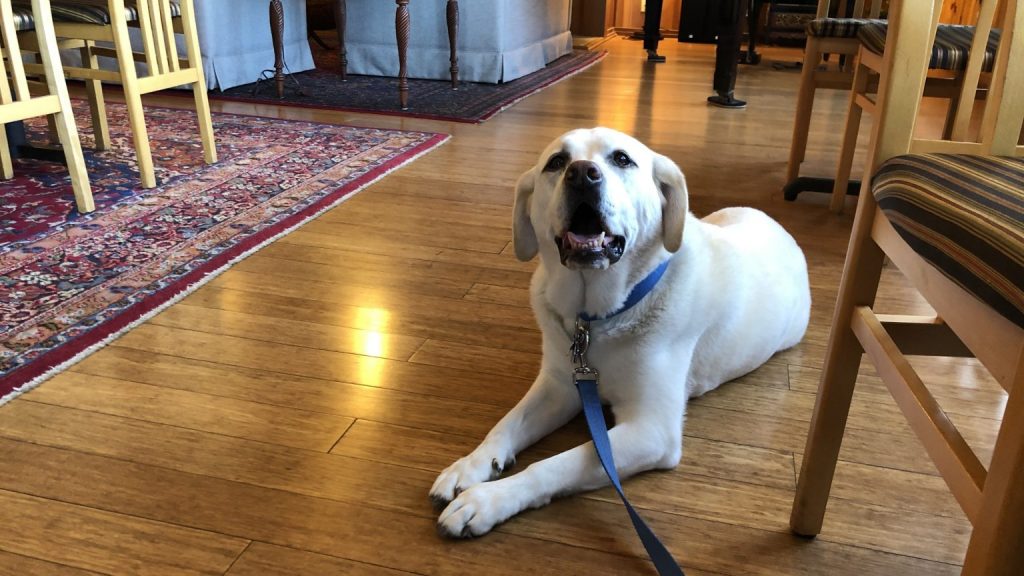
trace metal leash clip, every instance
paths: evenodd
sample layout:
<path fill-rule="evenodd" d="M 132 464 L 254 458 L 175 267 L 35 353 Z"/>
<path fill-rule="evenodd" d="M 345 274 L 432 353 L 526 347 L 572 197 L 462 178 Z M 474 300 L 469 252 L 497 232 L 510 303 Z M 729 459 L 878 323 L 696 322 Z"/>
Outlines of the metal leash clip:
<path fill-rule="evenodd" d="M 592 368 L 588 365 L 586 355 L 590 342 L 590 322 L 581 318 L 577 318 L 572 343 L 570 348 L 573 364 L 575 365 L 574 374 L 574 383 L 583 380 L 591 380 L 596 381 L 598 378 L 598 373 L 596 369 Z"/>

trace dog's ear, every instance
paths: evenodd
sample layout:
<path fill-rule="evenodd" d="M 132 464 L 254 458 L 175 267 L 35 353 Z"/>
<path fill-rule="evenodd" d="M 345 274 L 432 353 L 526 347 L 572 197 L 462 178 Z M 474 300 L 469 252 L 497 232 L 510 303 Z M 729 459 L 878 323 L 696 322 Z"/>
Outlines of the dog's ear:
<path fill-rule="evenodd" d="M 531 221 L 529 207 L 534 188 L 535 176 L 535 170 L 531 168 L 521 176 L 517 182 L 513 213 L 513 238 L 516 257 L 522 261 L 530 261 L 537 253 L 539 248 L 536 234 Z"/>
<path fill-rule="evenodd" d="M 663 209 L 662 218 L 664 247 L 671 252 L 676 252 L 681 246 L 683 238 L 683 230 L 688 210 L 688 194 L 685 179 L 681 170 L 671 159 L 659 154 L 654 154 L 653 177 L 663 197 Z"/>

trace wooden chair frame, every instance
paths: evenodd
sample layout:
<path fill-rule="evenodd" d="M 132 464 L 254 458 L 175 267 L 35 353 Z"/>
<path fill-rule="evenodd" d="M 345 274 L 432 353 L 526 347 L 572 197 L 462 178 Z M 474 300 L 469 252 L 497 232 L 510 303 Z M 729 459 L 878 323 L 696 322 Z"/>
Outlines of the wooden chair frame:
<path fill-rule="evenodd" d="M 805 157 L 816 90 L 821 89 L 833 89 L 848 90 L 853 84 L 852 58 L 856 55 L 860 45 L 859 38 L 824 38 L 808 36 L 806 43 L 798 93 L 795 119 L 789 159 L 787 165 L 786 182 L 791 183 L 799 177 L 800 166 Z M 880 18 L 881 0 L 871 0 L 869 5 L 865 7 L 865 0 L 855 0 L 852 17 L 876 19 Z M 833 4 L 832 0 L 818 0 L 816 19 L 828 18 Z M 833 69 L 821 69 L 820 65 L 826 53 L 837 57 L 837 67 Z M 837 1 L 838 14 L 846 14 L 847 0 Z"/>
<path fill-rule="evenodd" d="M 63 66 L 67 77 L 85 80 L 93 117 L 97 148 L 106 149 L 110 146 L 101 82 L 120 83 L 123 87 L 143 188 L 152 188 L 157 186 L 144 114 L 142 95 L 182 85 L 192 85 L 205 162 L 212 163 L 218 161 L 199 45 L 193 0 L 179 0 L 181 17 L 172 17 L 169 0 L 137 0 L 138 20 L 130 23 L 125 18 L 125 0 L 108 0 L 110 23 L 105 25 L 68 22 L 55 22 L 55 32 L 63 48 L 78 48 L 82 54 L 83 67 Z M 130 26 L 139 27 L 142 36 L 143 52 L 135 52 L 131 46 L 129 31 Z M 97 64 L 98 55 L 116 58 L 119 71 L 100 70 Z M 175 34 L 182 33 L 185 39 L 186 59 L 180 59 Z M 140 78 L 135 67 L 136 61 L 145 62 L 149 72 Z M 97 46 L 96 42 L 113 42 L 114 49 Z"/>
<path fill-rule="evenodd" d="M 858 50 L 854 68 L 854 77 L 837 165 L 837 171 L 830 202 L 830 209 L 836 213 L 841 213 L 845 206 L 845 199 L 855 153 L 862 113 L 866 111 L 873 114 L 875 110 L 875 103 L 870 96 L 872 86 L 877 86 L 877 77 L 882 71 L 883 57 L 861 46 Z M 944 133 L 945 137 L 961 141 L 966 138 L 975 97 L 985 97 L 984 88 L 991 76 L 982 72 L 983 58 L 970 58 L 967 69 L 960 73 L 948 73 L 947 81 L 940 94 L 950 100 Z M 996 14 L 996 1 L 983 2 L 977 15 L 975 35 L 970 50 L 972 54 L 984 54 Z M 929 95 L 937 95 L 935 90 L 925 92 Z"/>
<path fill-rule="evenodd" d="M 0 87 L 0 178 L 7 179 L 13 178 L 13 164 L 3 124 L 45 115 L 51 120 L 64 151 L 78 210 L 84 214 L 95 209 L 88 176 L 65 80 L 61 67 L 54 27 L 51 19 L 49 0 L 32 0 L 34 31 L 21 33 L 34 35 L 41 64 L 38 72 L 45 82 L 44 94 L 35 96 L 30 93 L 30 85 L 23 62 L 19 34 L 15 29 L 11 0 L 0 0 Z"/>
<path fill-rule="evenodd" d="M 871 192 L 860 195 L 817 398 L 792 512 L 791 527 L 798 534 L 812 536 L 820 532 L 862 354 L 867 354 L 973 526 L 962 574 L 973 576 L 1010 576 L 1024 573 L 1024 488 L 1024 330 L 960 287 L 928 263 L 903 240 L 880 211 Z M 913 139 L 914 127 L 928 71 L 928 63 L 941 8 L 940 0 L 900 0 L 894 2 L 875 106 L 876 115 L 865 173 L 870 174 L 886 159 L 905 153 L 943 152 L 1023 156 L 1024 148 L 1019 143 L 1024 115 L 1024 41 L 1014 35 L 1024 33 L 1024 7 L 1018 8 L 1015 0 L 1005 2 L 1005 19 L 979 135 L 968 141 L 964 130 L 955 131 L 962 141 Z M 976 356 L 1009 395 L 987 472 L 903 355 Z M 872 310 L 885 257 L 891 260 L 938 313 L 938 317 L 896 317 L 877 314 Z M 973 104 L 976 78 L 968 73 L 960 108 Z M 983 53 L 973 51 L 968 70 L 978 70 Z"/>

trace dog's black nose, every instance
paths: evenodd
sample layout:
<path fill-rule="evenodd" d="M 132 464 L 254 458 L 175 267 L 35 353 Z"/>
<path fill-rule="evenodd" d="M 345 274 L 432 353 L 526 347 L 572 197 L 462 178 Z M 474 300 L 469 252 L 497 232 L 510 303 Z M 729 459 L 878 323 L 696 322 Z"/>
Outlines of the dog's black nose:
<path fill-rule="evenodd" d="M 567 185 L 572 188 L 580 189 L 592 187 L 601 183 L 603 177 L 599 166 L 593 162 L 584 160 L 578 160 L 571 163 L 566 170 L 564 178 Z"/>

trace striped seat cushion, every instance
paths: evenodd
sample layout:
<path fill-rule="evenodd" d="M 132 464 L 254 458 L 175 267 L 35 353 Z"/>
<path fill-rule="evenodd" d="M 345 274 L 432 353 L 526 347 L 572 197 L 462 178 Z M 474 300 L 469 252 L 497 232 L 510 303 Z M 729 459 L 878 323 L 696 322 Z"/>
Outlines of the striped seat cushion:
<path fill-rule="evenodd" d="M 941 24 L 937 30 L 929 67 L 938 70 L 964 70 L 967 64 L 970 47 L 973 40 L 975 28 L 973 26 Z M 888 22 L 878 21 L 861 26 L 858 35 L 863 45 L 868 49 L 878 54 L 883 54 Z M 1001 32 L 994 29 L 990 33 L 983 65 L 984 71 L 991 71 Z"/>
<path fill-rule="evenodd" d="M 107 0 L 51 0 L 51 9 L 54 22 L 70 22 L 94 24 L 110 24 L 110 18 Z M 126 19 L 130 23 L 138 20 L 137 0 L 124 0 Z M 171 0 L 170 7 L 172 17 L 180 17 L 180 6 L 177 0 Z M 16 11 L 21 8 L 30 8 L 30 0 L 12 0 Z M 157 6 L 158 2 L 151 2 L 151 6 Z"/>
<path fill-rule="evenodd" d="M 805 29 L 808 35 L 813 37 L 828 38 L 856 38 L 860 29 L 863 25 L 875 22 L 882 22 L 879 20 L 852 18 L 819 18 L 808 22 Z"/>
<path fill-rule="evenodd" d="M 1017 325 L 1024 327 L 1024 158 L 939 154 L 899 156 L 889 160 L 878 170 L 872 183 L 872 190 L 880 208 L 901 236 L 914 250 L 948 277 Z"/>
<path fill-rule="evenodd" d="M 32 12 L 31 7 L 15 6 L 13 8 L 13 17 L 15 29 L 17 31 L 28 31 L 34 29 L 34 18 Z"/>

